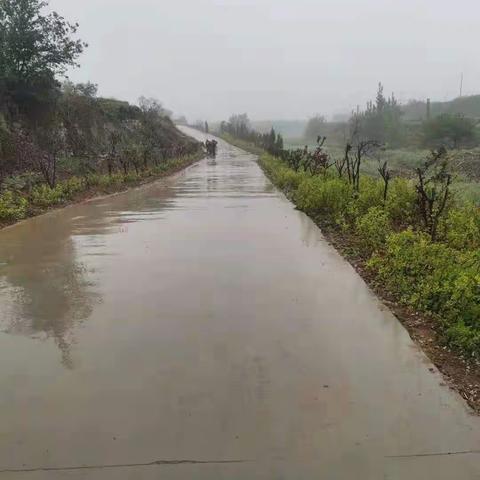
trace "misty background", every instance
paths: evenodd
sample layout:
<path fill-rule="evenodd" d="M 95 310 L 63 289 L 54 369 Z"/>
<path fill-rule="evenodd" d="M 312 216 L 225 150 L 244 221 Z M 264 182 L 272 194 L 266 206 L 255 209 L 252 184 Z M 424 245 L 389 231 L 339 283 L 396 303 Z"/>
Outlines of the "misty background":
<path fill-rule="evenodd" d="M 91 45 L 80 59 L 82 68 L 71 72 L 69 77 L 76 82 L 93 81 L 99 85 L 101 95 L 136 101 L 140 95 L 156 97 L 177 114 L 184 114 L 190 119 L 205 118 L 216 120 L 226 118 L 233 112 L 248 112 L 252 119 L 306 118 L 318 112 L 324 115 L 348 113 L 374 96 L 379 81 L 402 102 L 414 99 L 446 100 L 458 96 L 462 71 L 464 75 L 463 94 L 475 94 L 480 83 L 480 64 L 477 59 L 480 30 L 478 26 L 480 5 L 473 0 L 452 1 L 442 0 L 294 0 L 180 0 L 173 2 L 161 0 L 88 0 L 76 1 L 52 0 L 49 8 L 80 24 L 79 36 Z"/>

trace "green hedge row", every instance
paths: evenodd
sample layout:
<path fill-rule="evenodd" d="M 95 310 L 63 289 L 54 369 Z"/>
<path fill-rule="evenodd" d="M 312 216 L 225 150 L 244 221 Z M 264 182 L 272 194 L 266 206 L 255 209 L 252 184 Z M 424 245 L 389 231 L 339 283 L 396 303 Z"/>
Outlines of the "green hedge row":
<path fill-rule="evenodd" d="M 0 192 L 0 224 L 7 224 L 24 219 L 32 215 L 52 207 L 64 205 L 80 197 L 84 193 L 92 192 L 97 193 L 111 193 L 124 189 L 130 185 L 138 183 L 148 179 L 161 176 L 177 170 L 188 165 L 198 158 L 198 154 L 179 158 L 166 160 L 161 164 L 138 173 L 132 172 L 126 175 L 117 172 L 111 175 L 103 174 L 90 174 L 82 177 L 74 176 L 62 181 L 58 182 L 55 188 L 50 188 L 47 184 L 43 183 L 31 187 L 29 191 L 6 189 Z"/>
<path fill-rule="evenodd" d="M 445 213 L 440 225 L 441 239 L 434 242 L 422 230 L 417 204 L 417 196 L 414 184 L 408 179 L 396 178 L 390 184 L 387 200 L 383 201 L 383 181 L 364 176 L 361 180 L 360 191 L 356 194 L 348 182 L 332 171 L 324 175 L 311 176 L 304 172 L 295 172 L 279 159 L 264 153 L 260 158 L 259 163 L 274 184 L 284 191 L 297 207 L 322 224 L 341 231 L 351 239 L 368 266 L 382 284 L 403 303 L 420 312 L 429 314 L 438 320 L 440 328 L 449 344 L 470 355 L 480 355 L 480 209 L 473 205 L 452 205 Z"/>

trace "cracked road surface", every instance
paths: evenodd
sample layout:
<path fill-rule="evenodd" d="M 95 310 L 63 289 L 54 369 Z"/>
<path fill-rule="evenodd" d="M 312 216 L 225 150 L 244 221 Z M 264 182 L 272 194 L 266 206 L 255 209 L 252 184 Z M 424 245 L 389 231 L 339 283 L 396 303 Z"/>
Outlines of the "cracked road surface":
<path fill-rule="evenodd" d="M 176 176 L 129 192 L 56 211 L 0 232 L 0 480 L 127 479 L 351 480 L 402 479 L 463 480 L 480 478 L 480 421 L 470 414 L 460 397 L 442 384 L 442 379 L 391 313 L 374 297 L 353 269 L 325 242 L 318 228 L 270 185 L 251 155 L 220 141 L 217 160 L 205 159 Z"/>

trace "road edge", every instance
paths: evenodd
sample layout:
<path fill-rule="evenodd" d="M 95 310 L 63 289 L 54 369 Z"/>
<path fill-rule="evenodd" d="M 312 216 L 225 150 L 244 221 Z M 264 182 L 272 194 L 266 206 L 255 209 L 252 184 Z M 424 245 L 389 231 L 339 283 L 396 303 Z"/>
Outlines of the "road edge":
<path fill-rule="evenodd" d="M 389 292 L 382 288 L 367 268 L 364 259 L 351 253 L 353 241 L 346 236 L 341 236 L 319 218 L 315 218 L 303 212 L 314 222 L 327 242 L 352 266 L 381 304 L 390 311 L 405 328 L 413 342 L 439 371 L 445 381 L 442 386 L 447 387 L 459 394 L 465 402 L 471 414 L 480 415 L 480 365 L 472 360 L 466 358 L 460 353 L 449 348 L 444 344 L 434 318 L 423 315 L 403 305 Z M 256 161 L 264 174 L 278 191 L 282 193 L 295 209 L 297 208 L 289 195 L 275 184 L 262 164 L 260 156 L 265 152 L 257 147 L 235 139 L 221 135 L 220 138 L 236 147 L 256 156 Z"/>

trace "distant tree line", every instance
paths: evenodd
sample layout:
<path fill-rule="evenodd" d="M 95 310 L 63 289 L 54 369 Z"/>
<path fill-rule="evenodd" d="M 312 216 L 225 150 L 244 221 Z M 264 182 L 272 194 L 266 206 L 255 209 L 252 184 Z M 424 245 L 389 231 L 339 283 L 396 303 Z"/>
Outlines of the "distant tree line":
<path fill-rule="evenodd" d="M 383 84 L 379 83 L 375 100 L 367 102 L 365 109 L 352 112 L 349 122 L 343 126 L 337 122 L 333 123 L 327 122 L 323 116 L 319 115 L 310 118 L 305 129 L 304 138 L 306 142 L 311 143 L 320 135 L 328 135 L 330 139 L 337 139 L 338 143 L 342 143 L 348 137 L 355 136 L 375 141 L 391 148 L 410 146 L 433 148 L 438 148 L 442 146 L 453 149 L 478 145 L 480 141 L 476 127 L 477 121 L 457 113 L 442 113 L 435 115 L 431 115 L 429 102 L 421 104 L 425 110 L 423 120 L 414 122 L 404 120 L 405 109 L 400 104 L 393 93 L 389 97 L 385 96 Z"/>

